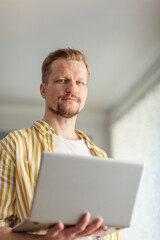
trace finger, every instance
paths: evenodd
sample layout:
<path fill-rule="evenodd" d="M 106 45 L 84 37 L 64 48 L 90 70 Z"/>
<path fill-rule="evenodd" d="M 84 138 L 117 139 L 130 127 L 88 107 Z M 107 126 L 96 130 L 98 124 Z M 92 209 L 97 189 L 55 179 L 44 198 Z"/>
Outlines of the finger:
<path fill-rule="evenodd" d="M 103 219 L 101 218 L 96 219 L 92 224 L 91 224 L 87 227 L 86 228 L 82 233 L 79 234 L 86 235 L 90 235 L 94 233 L 92 232 L 96 232 L 100 227 L 103 221 Z"/>
<path fill-rule="evenodd" d="M 79 223 L 73 227 L 66 229 L 65 231 L 67 235 L 68 236 L 75 235 L 79 233 L 84 231 L 89 223 L 90 219 L 90 212 L 89 214 L 88 212 L 84 214 L 81 221 L 79 222 L 81 223 Z"/>
<path fill-rule="evenodd" d="M 98 234 L 104 231 L 105 233 L 107 230 L 107 226 L 100 226 L 96 231 L 91 234 Z M 106 235 L 107 235 L 107 234 L 106 233 Z"/>
<path fill-rule="evenodd" d="M 54 237 L 58 235 L 62 230 L 63 232 L 64 226 L 65 225 L 61 222 L 60 222 L 53 227 L 49 229 L 48 228 L 47 236 Z"/>

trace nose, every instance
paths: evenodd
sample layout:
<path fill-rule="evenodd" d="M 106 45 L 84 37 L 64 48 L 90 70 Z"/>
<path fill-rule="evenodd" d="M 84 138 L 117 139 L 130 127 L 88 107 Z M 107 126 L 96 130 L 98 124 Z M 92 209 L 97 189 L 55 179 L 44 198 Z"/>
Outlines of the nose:
<path fill-rule="evenodd" d="M 66 86 L 66 93 L 77 94 L 77 86 L 75 81 L 70 80 L 70 82 L 69 80 Z"/>

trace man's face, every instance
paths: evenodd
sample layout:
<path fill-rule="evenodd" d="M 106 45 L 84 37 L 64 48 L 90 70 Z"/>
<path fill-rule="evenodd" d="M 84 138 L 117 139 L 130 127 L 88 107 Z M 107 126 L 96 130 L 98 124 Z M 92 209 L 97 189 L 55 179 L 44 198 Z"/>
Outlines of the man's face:
<path fill-rule="evenodd" d="M 70 118 L 78 114 L 84 107 L 87 96 L 88 88 L 87 89 L 88 73 L 85 65 L 82 61 L 70 60 L 66 60 L 59 58 L 52 63 L 50 67 L 51 72 L 48 78 L 48 84 L 41 84 L 41 94 L 44 99 L 45 97 L 47 111 L 48 111 L 66 118 Z"/>

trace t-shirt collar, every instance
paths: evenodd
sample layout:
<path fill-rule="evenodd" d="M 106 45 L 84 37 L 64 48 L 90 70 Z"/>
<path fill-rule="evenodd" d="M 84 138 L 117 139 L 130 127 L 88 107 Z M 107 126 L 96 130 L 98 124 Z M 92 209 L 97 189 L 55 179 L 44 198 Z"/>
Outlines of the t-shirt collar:
<path fill-rule="evenodd" d="M 34 122 L 33 127 L 34 127 L 40 131 L 42 135 L 43 134 L 44 135 L 48 133 L 52 133 L 55 134 L 55 132 L 53 128 L 49 124 L 42 120 L 36 120 L 38 121 Z M 75 130 L 76 133 L 82 138 L 83 138 L 89 149 L 93 148 L 94 146 L 94 145 L 88 137 L 82 132 L 78 130 Z"/>

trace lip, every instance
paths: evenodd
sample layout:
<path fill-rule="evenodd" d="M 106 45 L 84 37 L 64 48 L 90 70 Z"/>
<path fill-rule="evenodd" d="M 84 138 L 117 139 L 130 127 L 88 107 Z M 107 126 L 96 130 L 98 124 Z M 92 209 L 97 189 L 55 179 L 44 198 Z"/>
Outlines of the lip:
<path fill-rule="evenodd" d="M 72 101 L 79 102 L 74 98 L 68 97 L 64 98 L 61 100 Z"/>

